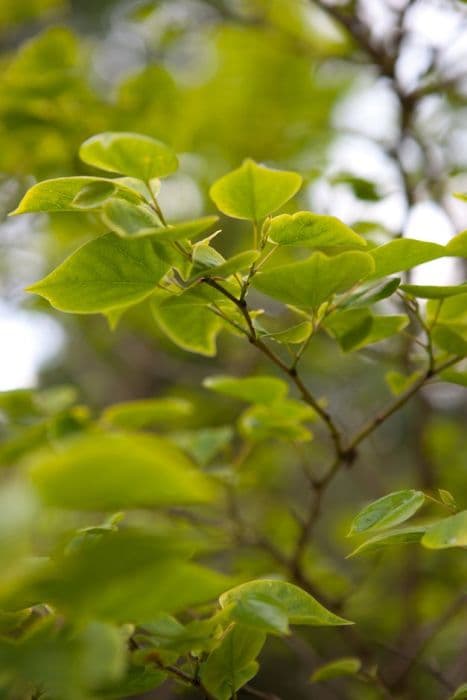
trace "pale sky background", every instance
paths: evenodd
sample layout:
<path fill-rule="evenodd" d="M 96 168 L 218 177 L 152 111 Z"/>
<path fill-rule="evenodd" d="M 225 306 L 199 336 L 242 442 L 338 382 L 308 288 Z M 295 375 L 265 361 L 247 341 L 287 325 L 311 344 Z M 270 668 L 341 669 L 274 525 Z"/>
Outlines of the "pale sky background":
<path fill-rule="evenodd" d="M 344 126 L 353 134 L 341 137 L 333 144 L 331 159 L 335 172 L 349 170 L 358 175 L 381 182 L 387 195 L 380 203 L 371 205 L 371 217 L 394 231 L 400 227 L 404 214 L 404 202 L 402 194 L 397 191 L 397 173 L 392 162 L 367 138 L 356 136 L 355 132 L 363 132 L 376 139 L 386 140 L 393 127 L 394 107 L 389 89 L 380 82 L 371 84 L 365 76 L 354 91 L 338 109 L 334 117 L 337 128 Z M 25 300 L 19 289 L 14 299 L 0 302 L 0 390 L 36 386 L 39 368 L 59 353 L 64 345 L 64 334 L 59 324 L 45 314 L 33 313 L 19 308 L 19 302 Z M 416 30 L 417 41 L 406 47 L 400 67 L 401 78 L 408 87 L 425 66 L 430 54 L 430 49 L 448 47 L 443 53 L 446 66 L 467 66 L 467 29 L 455 42 L 453 38 L 458 31 L 457 19 L 446 10 L 449 0 L 441 0 L 419 9 L 415 7 L 408 17 L 409 25 Z M 405 236 L 445 243 L 456 233 L 467 226 L 467 204 L 453 200 L 449 202 L 450 218 L 436 203 L 422 202 L 415 206 L 405 228 Z M 323 178 L 309 188 L 309 206 L 317 211 L 330 212 L 348 222 L 368 218 L 365 213 L 369 206 L 357 201 L 347 190 L 336 196 L 336 191 Z M 413 281 L 418 284 L 445 284 L 461 281 L 460 263 L 454 259 L 442 259 L 421 266 L 415 270 Z M 177 188 L 183 185 L 184 197 L 177 197 L 177 201 L 183 201 L 186 212 L 167 212 L 189 217 L 200 213 L 202 201 L 195 183 L 184 174 L 177 182 Z M 405 0 L 372 0 L 368 4 L 372 18 L 372 28 L 376 35 L 382 35 L 387 27 L 387 6 L 399 7 Z M 27 222 L 9 221 L 2 228 L 2 235 L 8 235 L 15 226 L 15 236 Z M 459 178 L 458 191 L 467 190 L 467 175 Z M 170 189 L 163 193 L 167 208 L 173 200 Z M 467 150 L 467 134 L 459 142 L 458 147 Z M 117 20 L 113 32 L 114 36 L 123 30 Z M 19 245 L 16 252 L 20 261 L 24 253 Z M 108 58 L 102 53 L 102 71 Z M 426 117 L 430 118 L 428 103 Z M 165 188 L 173 188 L 169 181 Z"/>

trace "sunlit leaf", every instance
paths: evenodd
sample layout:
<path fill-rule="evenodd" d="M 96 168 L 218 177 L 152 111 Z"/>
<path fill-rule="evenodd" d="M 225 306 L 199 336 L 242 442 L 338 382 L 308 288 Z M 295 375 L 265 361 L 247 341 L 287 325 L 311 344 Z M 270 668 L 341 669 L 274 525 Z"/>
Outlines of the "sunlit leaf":
<path fill-rule="evenodd" d="M 334 248 L 342 250 L 356 248 L 364 248 L 367 244 L 364 238 L 359 235 L 337 218 L 330 216 L 316 214 L 311 212 L 303 211 L 292 215 L 284 214 L 273 218 L 268 229 L 268 237 L 274 243 L 282 245 L 291 245 L 325 249 Z"/>
<path fill-rule="evenodd" d="M 223 176 L 213 184 L 210 190 L 210 195 L 219 210 L 231 217 L 259 221 L 278 209 L 297 193 L 302 183 L 302 177 L 294 172 L 274 170 L 258 164 L 247 158 L 241 167 Z"/>
<path fill-rule="evenodd" d="M 30 286 L 28 291 L 38 294 L 46 299 L 56 308 L 62 311 L 74 313 L 98 313 L 140 302 L 151 294 L 168 269 L 168 265 L 157 255 L 150 242 L 146 240 L 124 240 L 113 234 L 107 234 L 85 244 L 69 257 L 57 268 L 46 277 Z"/>
<path fill-rule="evenodd" d="M 447 255 L 445 247 L 441 245 L 434 243 L 405 238 L 400 238 L 391 241 L 379 247 L 373 248 L 370 252 L 374 260 L 375 267 L 372 278 L 380 277 L 407 270 L 424 263 Z"/>
<path fill-rule="evenodd" d="M 147 136 L 125 132 L 105 132 L 90 138 L 82 144 L 79 154 L 81 159 L 87 164 L 104 171 L 113 172 L 140 179 L 147 182 L 154 178 L 164 177 L 175 171 L 178 166 L 177 157 L 169 147 L 156 139 Z"/>

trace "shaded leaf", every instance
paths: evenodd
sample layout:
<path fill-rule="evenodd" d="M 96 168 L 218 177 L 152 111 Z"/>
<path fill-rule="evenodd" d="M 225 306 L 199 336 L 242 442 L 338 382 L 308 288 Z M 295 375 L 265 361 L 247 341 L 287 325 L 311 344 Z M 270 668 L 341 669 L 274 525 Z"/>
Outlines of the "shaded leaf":
<path fill-rule="evenodd" d="M 324 302 L 330 299 L 335 295 L 350 289 L 370 274 L 373 269 L 373 262 L 371 256 L 366 253 L 350 251 L 331 257 L 319 252 L 312 254 L 307 260 L 282 266 L 263 272 L 258 272 L 253 280 L 253 285 L 262 292 L 285 303 L 300 307 L 316 309 Z"/>
<path fill-rule="evenodd" d="M 216 352 L 216 338 L 223 326 L 223 322 L 214 312 L 209 309 L 209 303 L 218 300 L 220 295 L 209 289 L 197 287 L 175 297 L 168 297 L 158 304 L 154 303 L 153 308 L 155 319 L 166 335 L 177 345 L 185 350 L 208 356 L 214 356 Z"/>
<path fill-rule="evenodd" d="M 405 284 L 400 286 L 400 289 L 409 294 L 415 297 L 427 299 L 439 299 L 464 293 L 467 291 L 467 285 L 457 285 L 435 286 Z"/>
<path fill-rule="evenodd" d="M 447 255 L 445 247 L 438 244 L 414 239 L 400 238 L 391 241 L 383 245 L 372 249 L 370 253 L 374 259 L 375 267 L 372 278 L 380 277 L 407 270 L 424 263 Z"/>
<path fill-rule="evenodd" d="M 313 673 L 310 679 L 311 683 L 321 682 L 344 676 L 353 676 L 358 674 L 361 669 L 362 665 L 361 661 L 355 657 L 344 657 L 325 664 L 316 669 Z"/>
<path fill-rule="evenodd" d="M 256 674 L 259 668 L 256 660 L 265 642 L 265 634 L 243 626 L 236 624 L 228 630 L 218 647 L 212 651 L 207 660 L 201 667 L 201 678 L 208 691 L 218 700 L 230 700 L 234 694 Z"/>

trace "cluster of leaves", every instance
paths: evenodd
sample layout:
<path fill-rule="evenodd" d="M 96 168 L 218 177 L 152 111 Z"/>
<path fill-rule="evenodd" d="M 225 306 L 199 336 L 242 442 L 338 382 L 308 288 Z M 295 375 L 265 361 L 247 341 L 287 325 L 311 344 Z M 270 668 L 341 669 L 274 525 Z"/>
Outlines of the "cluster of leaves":
<path fill-rule="evenodd" d="M 2 633 L 0 644 L 2 697 L 89 698 L 127 697 L 156 687 L 170 677 L 200 689 L 206 697 L 228 700 L 258 672 L 258 657 L 268 635 L 289 635 L 289 625 L 337 626 L 350 624 L 311 596 L 302 562 L 314 513 L 283 560 L 290 563 L 295 583 L 265 576 L 248 582 L 244 571 L 220 573 L 216 565 L 235 539 L 258 544 L 235 510 L 237 473 L 249 449 L 272 440 L 298 444 L 313 439 L 308 423 L 320 421 L 329 432 L 335 455 L 329 471 L 319 480 L 311 479 L 318 498 L 342 465 L 353 463 L 358 445 L 418 390 L 438 377 L 465 386 L 466 371 L 451 369 L 467 356 L 467 286 L 420 286 L 402 283 L 399 274 L 427 261 L 446 256 L 467 257 L 467 235 L 462 232 L 445 246 L 403 238 L 376 247 L 336 218 L 307 211 L 276 214 L 299 190 L 303 181 L 298 173 L 271 169 L 248 160 L 213 184 L 209 193 L 221 214 L 251 222 L 251 247 L 226 258 L 215 248 L 217 216 L 167 223 L 158 200 L 160 180 L 177 170 L 177 157 L 168 146 L 149 137 L 125 132 L 107 132 L 88 139 L 79 150 L 82 162 L 107 174 L 40 181 L 27 192 L 14 213 L 63 212 L 94 213 L 102 230 L 30 289 L 61 311 L 80 314 L 102 313 L 113 329 L 130 308 L 149 303 L 156 325 L 182 350 L 213 356 L 221 331 L 246 339 L 299 391 L 299 399 L 289 396 L 289 383 L 273 375 L 207 377 L 205 388 L 248 405 L 233 428 L 180 429 L 193 406 L 180 398 L 150 399 L 112 405 L 95 419 L 67 388 L 44 392 L 15 391 L 2 394 L 0 405 L 6 432 L 1 461 L 15 467 L 3 488 L 0 532 L 4 578 L 0 592 Z M 408 377 L 392 372 L 386 377 L 395 401 L 350 438 L 344 438 L 322 400 L 315 398 L 300 378 L 298 365 L 310 342 L 324 332 L 345 352 L 355 352 L 398 334 L 415 322 L 421 335 L 420 369 Z M 435 495 L 411 489 L 389 494 L 366 507 L 353 521 L 350 534 L 372 533 L 354 554 L 415 541 L 432 550 L 467 546 L 467 517 L 447 490 Z M 379 683 L 379 674 L 352 657 L 315 672 L 313 682 L 348 673 Z M 435 500 L 448 514 L 412 527 L 397 527 Z M 222 526 L 227 510 L 233 515 L 234 532 Z M 235 445 L 240 445 L 239 457 L 231 457 Z"/>

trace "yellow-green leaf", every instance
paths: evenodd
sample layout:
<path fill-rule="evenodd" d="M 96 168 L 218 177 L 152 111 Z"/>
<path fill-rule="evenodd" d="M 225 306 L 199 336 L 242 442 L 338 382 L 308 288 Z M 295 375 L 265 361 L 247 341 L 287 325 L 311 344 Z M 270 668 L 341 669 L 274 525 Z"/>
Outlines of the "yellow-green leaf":
<path fill-rule="evenodd" d="M 259 221 L 278 209 L 297 193 L 302 183 L 302 178 L 299 174 L 288 171 L 274 170 L 258 164 L 248 158 L 243 163 L 241 167 L 223 176 L 213 184 L 210 190 L 210 196 L 220 211 L 234 218 Z"/>
<path fill-rule="evenodd" d="M 176 155 L 167 145 L 151 137 L 127 132 L 104 132 L 90 138 L 83 143 L 79 153 L 81 160 L 94 167 L 109 172 L 113 172 L 140 179 L 147 182 L 154 178 L 164 177 L 177 170 L 178 162 Z"/>

